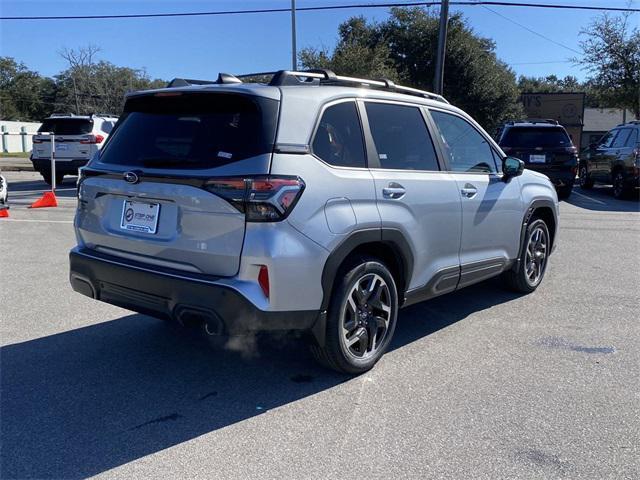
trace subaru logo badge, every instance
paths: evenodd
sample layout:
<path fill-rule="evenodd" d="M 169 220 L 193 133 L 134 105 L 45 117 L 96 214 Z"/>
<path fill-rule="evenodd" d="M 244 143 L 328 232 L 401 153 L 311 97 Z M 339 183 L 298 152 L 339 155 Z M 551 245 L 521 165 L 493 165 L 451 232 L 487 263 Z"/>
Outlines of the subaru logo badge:
<path fill-rule="evenodd" d="M 135 184 L 139 182 L 139 178 L 137 174 L 135 172 L 129 171 L 124 174 L 124 180 L 129 183 Z"/>

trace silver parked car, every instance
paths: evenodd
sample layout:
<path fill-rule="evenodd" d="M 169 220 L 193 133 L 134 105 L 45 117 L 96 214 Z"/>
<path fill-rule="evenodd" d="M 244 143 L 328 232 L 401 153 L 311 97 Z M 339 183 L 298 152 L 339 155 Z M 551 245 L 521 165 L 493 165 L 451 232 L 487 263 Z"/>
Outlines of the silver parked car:
<path fill-rule="evenodd" d="M 124 112 L 99 155 L 82 170 L 75 223 L 78 245 L 70 252 L 70 282 L 76 291 L 102 301 L 187 324 L 202 323 L 209 334 L 239 335 L 266 330 L 302 330 L 308 332 L 314 354 L 325 366 L 356 374 L 370 369 L 390 346 L 399 309 L 501 274 L 514 290 L 532 293 L 541 283 L 558 231 L 558 199 L 547 176 L 524 169 L 523 161 L 507 156 L 474 120 L 440 96 L 382 81 L 355 79 L 317 70 L 306 72 L 273 72 L 269 84 L 245 83 L 237 77 L 221 73 L 216 83 L 175 79 L 168 88 L 134 93 L 128 96 Z"/>

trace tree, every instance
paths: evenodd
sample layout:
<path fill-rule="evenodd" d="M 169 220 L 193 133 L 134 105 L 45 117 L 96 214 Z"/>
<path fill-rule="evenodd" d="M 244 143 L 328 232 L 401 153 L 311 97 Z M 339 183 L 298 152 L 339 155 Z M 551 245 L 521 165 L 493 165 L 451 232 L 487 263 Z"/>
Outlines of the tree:
<path fill-rule="evenodd" d="M 521 93 L 552 93 L 575 92 L 582 92 L 586 90 L 586 85 L 579 82 L 577 78 L 573 76 L 567 76 L 563 78 L 559 78 L 555 75 L 549 75 L 545 77 L 532 77 L 520 76 L 518 80 L 518 87 Z"/>
<path fill-rule="evenodd" d="M 332 53 L 327 50 L 304 49 L 300 56 L 301 64 L 307 68 L 329 68 L 341 74 L 352 75 L 370 78 L 385 77 L 418 88 L 431 90 L 435 69 L 439 19 L 434 11 L 421 8 L 393 8 L 389 19 L 381 23 L 368 23 L 363 17 L 353 17 L 339 27 L 339 41 Z M 492 130 L 504 120 L 520 116 L 521 108 L 515 74 L 495 56 L 495 44 L 490 40 L 476 35 L 461 14 L 453 14 L 449 21 L 449 32 L 446 55 L 444 95 L 452 103 L 466 110 L 488 130 Z"/>
<path fill-rule="evenodd" d="M 37 120 L 53 112 L 56 89 L 55 83 L 51 78 L 42 77 L 37 73 L 28 69 L 25 65 L 10 57 L 0 57 L 0 118 L 7 120 Z"/>
<path fill-rule="evenodd" d="M 579 43 L 584 55 L 580 58 L 574 58 L 575 62 L 583 67 L 591 76 L 588 82 L 594 87 L 601 102 L 621 108 L 628 108 L 635 114 L 636 118 L 640 118 L 640 29 L 631 21 L 634 17 L 630 13 L 615 17 L 604 14 L 592 22 L 587 29 L 581 30 L 581 35 L 587 38 Z"/>

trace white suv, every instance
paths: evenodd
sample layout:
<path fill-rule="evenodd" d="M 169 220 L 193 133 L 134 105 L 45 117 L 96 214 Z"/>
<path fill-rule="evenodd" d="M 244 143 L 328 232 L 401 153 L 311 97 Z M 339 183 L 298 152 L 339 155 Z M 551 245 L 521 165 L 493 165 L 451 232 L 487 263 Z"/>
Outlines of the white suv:
<path fill-rule="evenodd" d="M 70 114 L 54 114 L 44 120 L 37 134 L 33 136 L 33 148 L 31 159 L 35 170 L 39 172 L 47 183 L 51 185 L 51 165 L 50 161 L 51 151 L 50 137 L 47 133 L 55 133 L 56 184 L 62 183 L 64 176 L 71 174 L 76 175 L 79 168 L 85 165 L 101 147 L 104 143 L 118 119 L 116 115 L 104 114 L 93 114 L 89 116 L 81 116 Z"/>

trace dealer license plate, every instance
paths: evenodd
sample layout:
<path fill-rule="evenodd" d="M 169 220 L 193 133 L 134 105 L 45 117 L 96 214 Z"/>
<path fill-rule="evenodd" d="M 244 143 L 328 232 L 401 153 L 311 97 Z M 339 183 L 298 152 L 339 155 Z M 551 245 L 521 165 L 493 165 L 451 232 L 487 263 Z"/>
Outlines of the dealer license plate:
<path fill-rule="evenodd" d="M 121 223 L 121 228 L 127 230 L 155 234 L 157 228 L 160 205 L 156 203 L 150 203 L 125 200 L 123 203 L 123 207 Z"/>
<path fill-rule="evenodd" d="M 546 161 L 546 155 L 530 155 L 529 158 L 529 162 L 532 163 L 545 163 Z"/>

